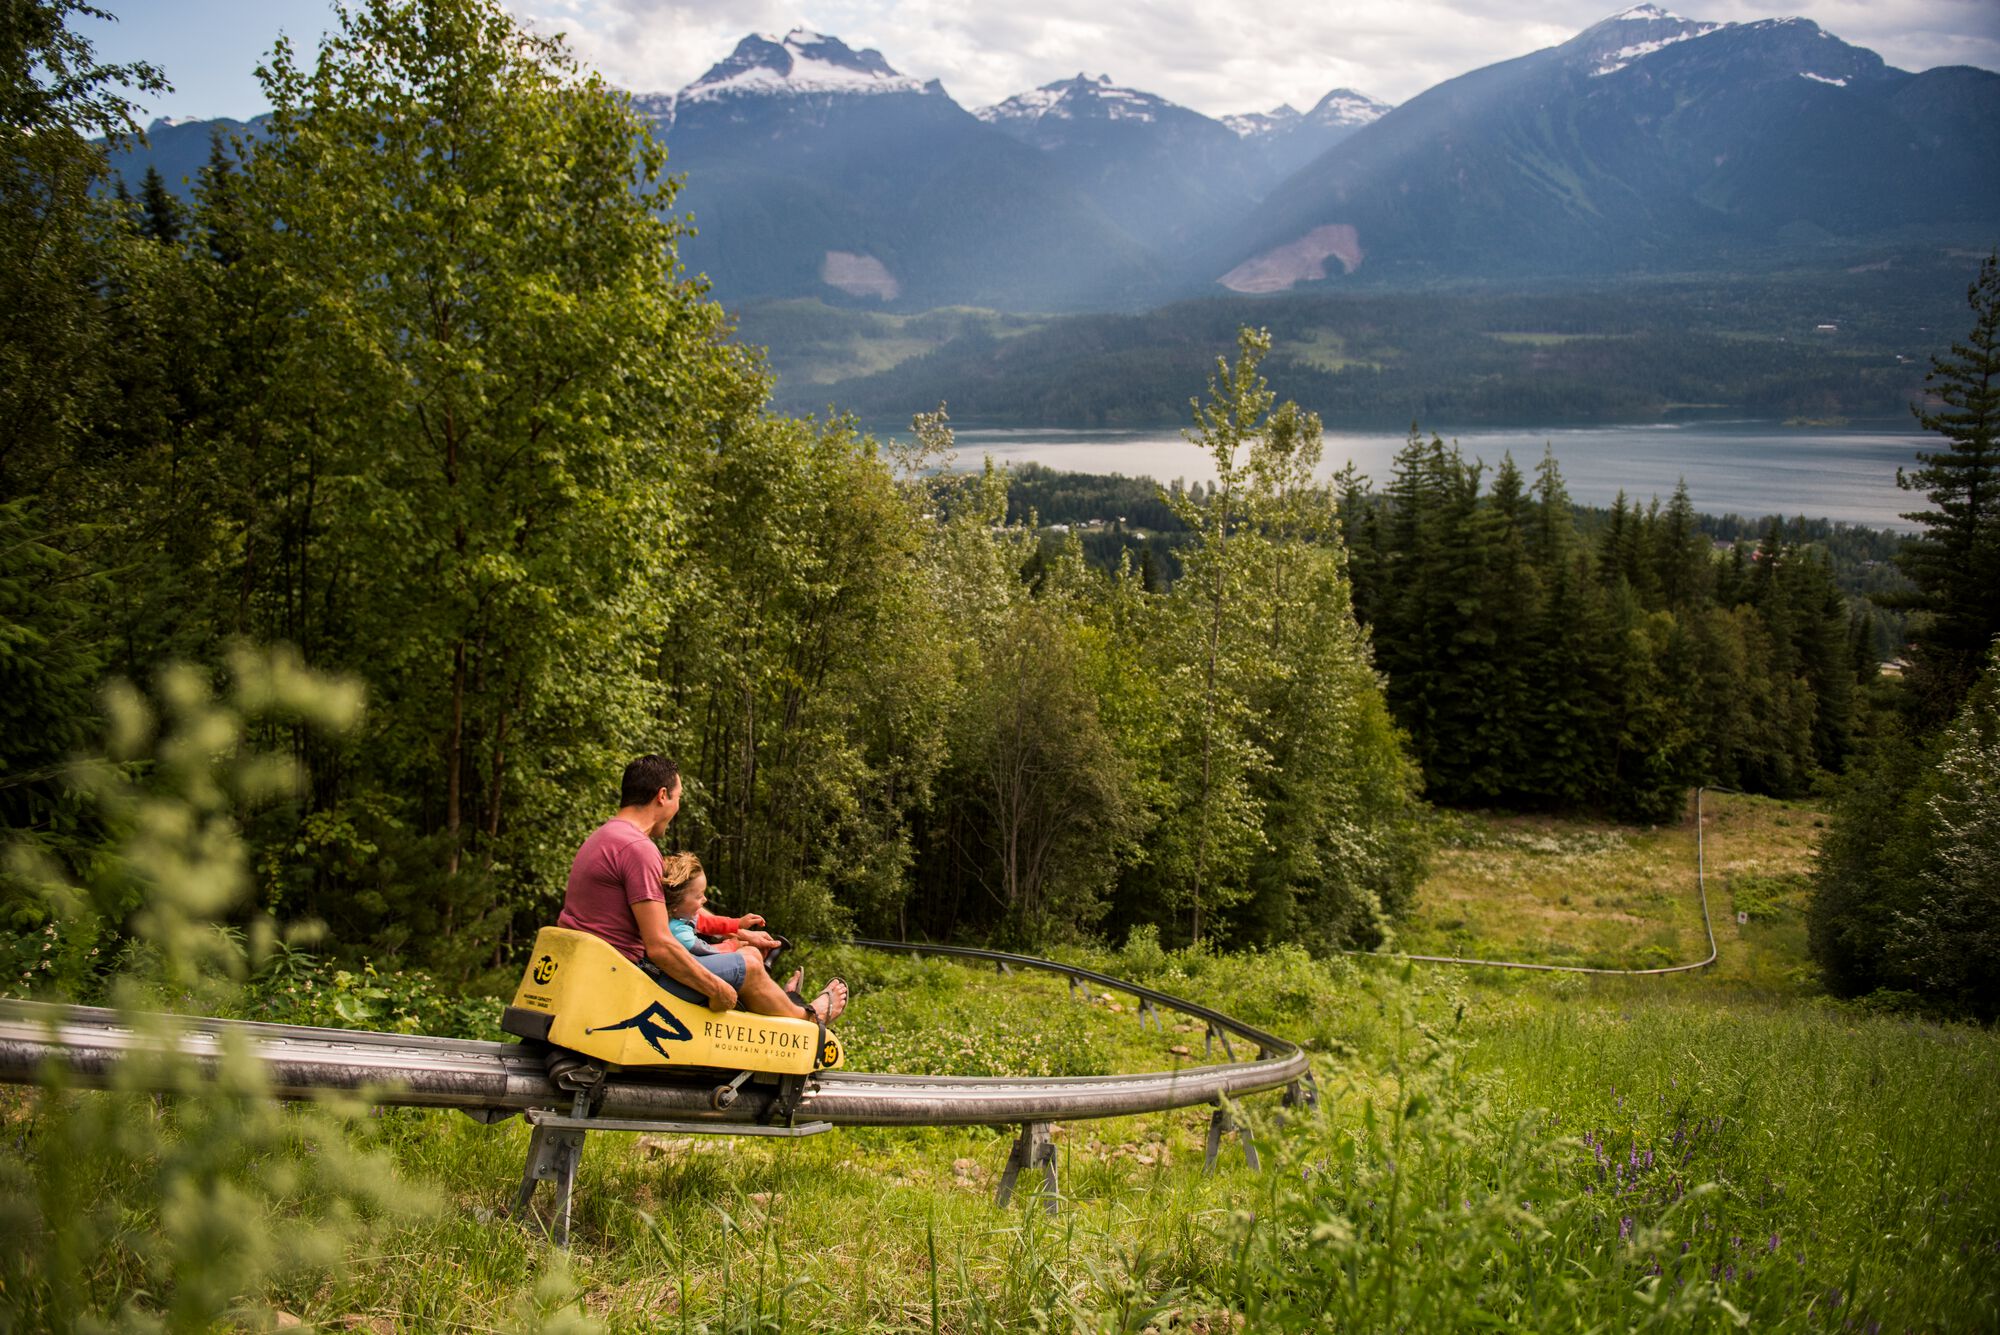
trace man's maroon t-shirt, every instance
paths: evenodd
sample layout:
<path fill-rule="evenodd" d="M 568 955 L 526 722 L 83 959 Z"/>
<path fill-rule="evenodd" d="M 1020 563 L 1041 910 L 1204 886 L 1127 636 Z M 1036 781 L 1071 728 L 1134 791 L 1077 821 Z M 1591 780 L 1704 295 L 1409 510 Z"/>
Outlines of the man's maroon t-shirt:
<path fill-rule="evenodd" d="M 569 874 L 564 905 L 556 923 L 560 927 L 588 932 L 603 938 L 634 962 L 643 962 L 646 951 L 630 906 L 640 901 L 662 901 L 663 856 L 650 838 L 629 821 L 614 817 L 595 830 L 579 849 Z"/>

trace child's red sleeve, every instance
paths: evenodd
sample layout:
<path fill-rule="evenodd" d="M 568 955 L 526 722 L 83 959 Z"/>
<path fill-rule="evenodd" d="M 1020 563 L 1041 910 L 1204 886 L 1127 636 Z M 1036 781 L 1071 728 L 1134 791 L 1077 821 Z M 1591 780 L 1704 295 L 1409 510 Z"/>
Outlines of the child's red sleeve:
<path fill-rule="evenodd" d="M 695 931 L 700 935 L 729 936 L 741 929 L 743 920 L 739 917 L 726 917 L 709 913 L 705 910 L 698 913 L 695 920 Z"/>

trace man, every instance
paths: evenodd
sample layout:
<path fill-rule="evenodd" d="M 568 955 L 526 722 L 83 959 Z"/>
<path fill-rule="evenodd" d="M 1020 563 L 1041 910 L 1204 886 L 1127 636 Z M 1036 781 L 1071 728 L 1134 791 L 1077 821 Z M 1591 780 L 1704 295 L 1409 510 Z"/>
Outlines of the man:
<path fill-rule="evenodd" d="M 682 786 L 676 765 L 662 756 L 649 754 L 632 761 L 622 776 L 619 812 L 587 837 L 573 861 L 557 926 L 596 934 L 646 970 L 672 994 L 718 1011 L 739 1007 L 759 1014 L 814 1020 L 830 1019 L 844 1006 L 848 989 L 837 979 L 808 1006 L 793 1002 L 769 975 L 758 949 L 694 957 L 672 934 L 662 888 L 663 857 L 653 840 L 664 832 L 680 808 Z"/>

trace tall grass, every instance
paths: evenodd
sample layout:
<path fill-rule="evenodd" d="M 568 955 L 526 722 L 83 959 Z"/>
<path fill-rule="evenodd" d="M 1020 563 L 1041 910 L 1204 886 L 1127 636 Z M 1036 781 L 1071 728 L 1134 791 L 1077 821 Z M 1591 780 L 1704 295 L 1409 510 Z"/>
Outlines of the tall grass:
<path fill-rule="evenodd" d="M 1460 1329 L 1519 1323 L 1539 1328 L 1992 1329 L 2000 1324 L 2000 1160 L 1989 1149 L 2000 1126 L 2000 1050 L 1989 1035 L 1814 1011 L 1717 1014 L 1690 996 L 1632 998 L 1617 1006 L 1542 1012 L 1500 1025 L 1480 1025 L 1446 989 L 1374 980 L 1384 1042 L 1351 1068 L 1317 1116 L 1274 1140 L 1280 1167 L 1234 1228 L 1235 1271 L 1223 1293 L 1259 1326 L 1275 1329 Z"/>
<path fill-rule="evenodd" d="M 704 1141 L 595 1132 L 585 1151 L 569 1262 L 536 1229 L 498 1217 L 520 1177 L 528 1129 L 406 1109 L 345 1122 L 273 1107 L 247 1082 L 154 1102 L 138 1095 L 53 1095 L 15 1105 L 7 1125 L 23 1157 L 6 1161 L 9 1252 L 0 1300 L 11 1326 L 262 1324 L 282 1308 L 326 1329 L 943 1332 L 1568 1329 L 2000 1330 L 2000 1036 L 1803 1000 L 1781 957 L 1789 939 L 1753 922 L 1757 936 L 1725 937 L 1725 969 L 1673 979 L 1550 978 L 1319 961 L 1289 948 L 1246 957 L 1164 949 L 1142 936 L 1124 950 L 1076 952 L 1077 961 L 1203 1001 L 1304 1042 L 1313 1055 L 1322 1101 L 1279 1122 L 1273 1099 L 1248 1102 L 1266 1171 L 1251 1174 L 1234 1145 L 1203 1174 L 1204 1108 L 1058 1127 L 1061 1211 L 1052 1219 L 1026 1182 L 1007 1211 L 990 1204 L 1014 1129 L 855 1129 L 793 1143 Z M 861 1068 L 1069 1072 L 1155 1068 L 1203 1057 L 1200 1028 L 1142 1029 L 1126 998 L 1073 998 L 1059 979 L 824 949 L 804 962 L 857 984 L 845 1034 Z M 190 1221 L 240 1203 L 238 1234 L 263 1231 L 262 1251 L 231 1252 L 230 1235 L 180 1227 L 174 1199 L 198 1202 Z M 1727 969 L 1731 951 L 1767 954 L 1772 985 Z M 313 1177 L 319 1153 L 373 1175 Z M 369 993 L 391 984 L 356 971 L 359 1002 L 404 1005 Z M 72 1200 L 107 1203 L 73 1225 L 59 1217 Z M 412 1190 L 435 1203 L 428 1212 L 391 1208 Z"/>

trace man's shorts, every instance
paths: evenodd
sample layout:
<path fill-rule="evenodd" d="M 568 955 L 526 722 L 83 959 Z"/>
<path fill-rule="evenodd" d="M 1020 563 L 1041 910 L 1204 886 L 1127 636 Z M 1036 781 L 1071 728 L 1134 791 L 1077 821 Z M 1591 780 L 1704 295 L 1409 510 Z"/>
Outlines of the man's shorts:
<path fill-rule="evenodd" d="M 735 988 L 741 988 L 745 977 L 747 965 L 741 953 L 718 953 L 693 956 L 696 963 Z M 666 991 L 683 1000 L 705 1006 L 709 1000 L 705 994 L 671 977 L 648 960 L 640 962 L 640 968 Z"/>

